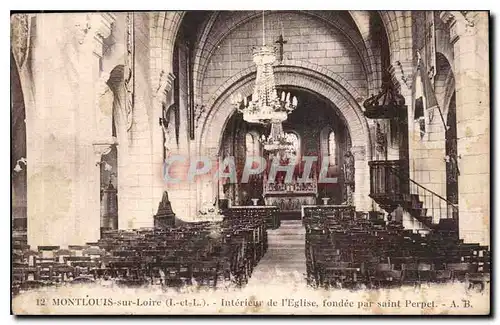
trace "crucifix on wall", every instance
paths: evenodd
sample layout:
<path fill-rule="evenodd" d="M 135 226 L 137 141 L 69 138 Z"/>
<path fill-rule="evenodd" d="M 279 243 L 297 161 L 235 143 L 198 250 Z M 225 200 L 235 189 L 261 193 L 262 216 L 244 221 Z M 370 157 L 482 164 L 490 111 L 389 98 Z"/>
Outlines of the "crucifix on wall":
<path fill-rule="evenodd" d="M 278 38 L 278 40 L 274 43 L 278 44 L 278 54 L 279 52 L 278 61 L 281 63 L 283 61 L 284 57 L 284 44 L 288 43 L 285 41 L 282 33 L 281 33 Z"/>

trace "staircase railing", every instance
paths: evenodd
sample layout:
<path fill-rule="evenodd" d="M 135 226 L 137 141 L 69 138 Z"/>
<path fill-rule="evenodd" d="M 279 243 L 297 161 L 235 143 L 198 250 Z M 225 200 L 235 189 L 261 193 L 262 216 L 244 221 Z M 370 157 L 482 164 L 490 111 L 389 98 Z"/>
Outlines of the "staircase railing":
<path fill-rule="evenodd" d="M 414 209 L 424 209 L 426 215 L 423 217 L 430 216 L 434 218 L 439 216 L 439 220 L 448 219 L 458 220 L 459 210 L 457 205 L 431 190 L 413 180 L 406 174 L 400 170 L 390 167 L 389 169 L 393 175 L 397 177 L 403 182 L 409 184 L 410 203 Z"/>

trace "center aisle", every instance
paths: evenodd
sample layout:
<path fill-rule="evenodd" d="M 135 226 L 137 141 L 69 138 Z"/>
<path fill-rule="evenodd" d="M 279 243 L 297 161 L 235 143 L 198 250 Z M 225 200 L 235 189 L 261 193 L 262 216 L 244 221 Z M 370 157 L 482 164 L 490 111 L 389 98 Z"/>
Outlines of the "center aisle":
<path fill-rule="evenodd" d="M 279 229 L 273 230 L 268 230 L 268 251 L 255 268 L 249 281 L 248 285 L 256 284 L 265 279 L 278 275 L 285 278 L 289 277 L 295 280 L 300 279 L 305 283 L 306 265 L 304 249 L 305 249 L 305 229 L 302 224 L 302 220 L 283 220 Z"/>

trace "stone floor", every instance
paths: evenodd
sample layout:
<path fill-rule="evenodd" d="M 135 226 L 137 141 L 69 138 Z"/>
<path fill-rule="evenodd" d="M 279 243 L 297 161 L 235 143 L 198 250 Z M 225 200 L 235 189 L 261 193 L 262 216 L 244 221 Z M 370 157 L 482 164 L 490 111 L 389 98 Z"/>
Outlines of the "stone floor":
<path fill-rule="evenodd" d="M 279 273 L 286 277 L 287 273 L 296 280 L 297 275 L 301 275 L 305 284 L 306 265 L 304 252 L 305 238 L 305 229 L 302 224 L 302 220 L 282 220 L 280 228 L 273 230 L 268 230 L 268 250 L 254 270 L 252 276 L 249 280 L 249 285 L 268 277 L 273 274 Z"/>

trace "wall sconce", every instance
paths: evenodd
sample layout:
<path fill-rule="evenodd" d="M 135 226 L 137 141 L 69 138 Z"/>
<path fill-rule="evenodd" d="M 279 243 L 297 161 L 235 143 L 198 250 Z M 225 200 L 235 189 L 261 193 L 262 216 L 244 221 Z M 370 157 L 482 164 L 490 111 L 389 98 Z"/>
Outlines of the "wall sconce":
<path fill-rule="evenodd" d="M 19 172 L 22 171 L 22 167 L 21 167 L 20 163 L 22 163 L 26 166 L 27 166 L 27 162 L 26 158 L 22 157 L 23 158 L 18 159 L 16 163 L 16 167 L 15 165 L 14 170 L 15 172 Z"/>

